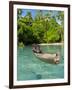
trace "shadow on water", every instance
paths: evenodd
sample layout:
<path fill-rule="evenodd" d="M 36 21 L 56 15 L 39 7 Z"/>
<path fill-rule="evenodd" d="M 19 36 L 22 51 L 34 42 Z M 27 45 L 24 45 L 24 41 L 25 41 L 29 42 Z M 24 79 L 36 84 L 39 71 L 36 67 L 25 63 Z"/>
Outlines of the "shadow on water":
<path fill-rule="evenodd" d="M 40 74 L 36 74 L 36 73 L 32 71 L 32 72 L 36 77 L 36 79 L 41 79 L 42 77 L 42 75 Z"/>

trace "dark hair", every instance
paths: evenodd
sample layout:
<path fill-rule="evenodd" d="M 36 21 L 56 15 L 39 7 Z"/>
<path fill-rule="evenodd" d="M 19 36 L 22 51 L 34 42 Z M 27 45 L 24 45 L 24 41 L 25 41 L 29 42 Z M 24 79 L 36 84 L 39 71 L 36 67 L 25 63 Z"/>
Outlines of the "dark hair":
<path fill-rule="evenodd" d="M 42 52 L 39 45 L 37 44 L 32 44 L 32 48 L 33 52 L 38 53 L 42 53 Z"/>

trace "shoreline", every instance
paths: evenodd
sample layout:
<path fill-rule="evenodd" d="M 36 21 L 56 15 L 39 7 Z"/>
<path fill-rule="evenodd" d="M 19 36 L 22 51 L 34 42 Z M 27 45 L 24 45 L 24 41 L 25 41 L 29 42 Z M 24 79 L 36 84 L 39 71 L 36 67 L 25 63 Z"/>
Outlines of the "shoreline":
<path fill-rule="evenodd" d="M 43 43 L 41 44 L 37 44 L 40 45 L 64 45 L 64 43 Z"/>

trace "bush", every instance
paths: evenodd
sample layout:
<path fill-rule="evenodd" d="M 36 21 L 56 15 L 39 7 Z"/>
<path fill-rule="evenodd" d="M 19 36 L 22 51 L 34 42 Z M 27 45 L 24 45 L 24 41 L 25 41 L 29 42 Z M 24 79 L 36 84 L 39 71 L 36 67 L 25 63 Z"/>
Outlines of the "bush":
<path fill-rule="evenodd" d="M 23 42 L 19 42 L 18 46 L 21 48 L 24 48 L 24 46 Z"/>

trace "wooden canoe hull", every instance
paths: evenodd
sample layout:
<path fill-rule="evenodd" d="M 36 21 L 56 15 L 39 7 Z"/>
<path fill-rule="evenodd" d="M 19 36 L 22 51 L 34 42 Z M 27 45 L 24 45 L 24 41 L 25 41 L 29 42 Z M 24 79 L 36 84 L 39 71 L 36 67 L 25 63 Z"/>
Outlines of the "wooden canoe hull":
<path fill-rule="evenodd" d="M 36 57 L 45 62 L 49 63 L 53 63 L 58 64 L 60 61 L 60 55 L 55 56 L 57 55 L 55 54 L 43 53 L 34 53 Z"/>

